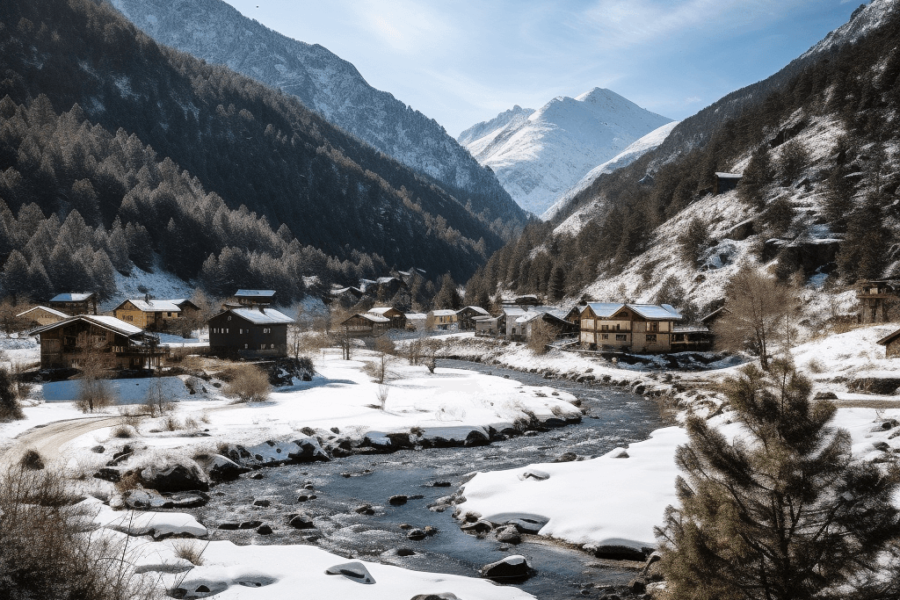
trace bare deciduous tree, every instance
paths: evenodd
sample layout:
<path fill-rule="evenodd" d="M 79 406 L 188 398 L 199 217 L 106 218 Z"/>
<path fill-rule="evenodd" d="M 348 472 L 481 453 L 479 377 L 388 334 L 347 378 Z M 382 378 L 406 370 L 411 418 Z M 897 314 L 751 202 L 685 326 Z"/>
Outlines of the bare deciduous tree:
<path fill-rule="evenodd" d="M 558 334 L 558 329 L 547 323 L 541 318 L 537 318 L 530 324 L 531 332 L 527 344 L 530 349 L 536 354 L 545 354 L 547 351 L 547 346 L 555 340 Z"/>
<path fill-rule="evenodd" d="M 115 357 L 109 352 L 95 346 L 89 335 L 80 347 L 81 353 L 79 359 L 78 366 L 81 372 L 78 394 L 75 404 L 82 412 L 93 412 L 117 403 L 116 396 L 106 377 L 115 364 Z"/>
<path fill-rule="evenodd" d="M 785 334 L 793 331 L 788 319 L 797 307 L 795 290 L 762 273 L 755 269 L 745 266 L 732 278 L 726 289 L 726 313 L 713 327 L 717 347 L 731 351 L 749 350 L 759 355 L 762 368 L 768 371 L 768 357 L 773 343 L 777 343 Z"/>
<path fill-rule="evenodd" d="M 256 365 L 244 364 L 232 369 L 232 378 L 225 388 L 225 395 L 233 398 L 238 402 L 259 402 L 267 400 L 271 391 L 271 386 L 266 372 Z"/>

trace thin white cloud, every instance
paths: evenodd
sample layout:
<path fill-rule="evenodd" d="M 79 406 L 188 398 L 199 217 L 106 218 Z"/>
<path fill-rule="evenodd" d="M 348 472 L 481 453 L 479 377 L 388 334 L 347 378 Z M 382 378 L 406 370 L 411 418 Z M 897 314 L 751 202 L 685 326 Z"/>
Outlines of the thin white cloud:
<path fill-rule="evenodd" d="M 452 15 L 443 13 L 432 6 L 411 0 L 393 0 L 389 2 L 382 2 L 378 0 L 366 0 L 347 3 L 346 9 L 355 13 L 357 26 L 396 51 L 408 55 L 440 50 L 454 39 L 458 39 L 459 33 L 453 25 Z"/>

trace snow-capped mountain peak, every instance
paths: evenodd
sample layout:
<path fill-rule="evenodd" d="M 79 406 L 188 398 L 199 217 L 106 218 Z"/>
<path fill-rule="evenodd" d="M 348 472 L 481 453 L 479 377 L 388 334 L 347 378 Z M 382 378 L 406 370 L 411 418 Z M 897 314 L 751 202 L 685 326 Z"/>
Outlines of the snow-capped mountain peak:
<path fill-rule="evenodd" d="M 539 215 L 543 213 L 594 167 L 612 159 L 637 139 L 667 123 L 671 119 L 649 112 L 609 89 L 595 88 L 574 98 L 559 95 L 537 110 L 525 109 L 517 106 L 488 121 L 476 124 L 462 133 L 458 139 L 481 164 L 491 167 L 508 192 L 523 208 Z"/>

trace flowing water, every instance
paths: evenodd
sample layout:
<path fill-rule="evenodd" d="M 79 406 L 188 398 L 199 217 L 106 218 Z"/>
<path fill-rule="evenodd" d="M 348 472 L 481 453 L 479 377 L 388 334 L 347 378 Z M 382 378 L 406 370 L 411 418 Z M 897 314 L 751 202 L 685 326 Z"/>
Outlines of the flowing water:
<path fill-rule="evenodd" d="M 543 600 L 601 596 L 595 585 L 623 585 L 636 575 L 634 571 L 613 566 L 580 551 L 530 535 L 518 546 L 505 546 L 489 536 L 481 538 L 462 532 L 450 509 L 440 514 L 427 508 L 435 499 L 455 492 L 468 472 L 509 469 L 551 460 L 568 451 L 587 457 L 600 455 L 616 447 L 646 439 L 651 431 L 662 426 L 655 403 L 617 388 L 587 386 L 564 380 L 544 380 L 539 376 L 463 361 L 441 360 L 438 366 L 473 370 L 511 378 L 528 385 L 546 386 L 571 393 L 582 400 L 587 413 L 580 424 L 539 432 L 480 447 L 404 450 L 385 455 L 358 455 L 322 463 L 286 466 L 259 471 L 260 479 L 245 478 L 215 487 L 209 505 L 192 511 L 214 532 L 213 539 L 229 539 L 239 544 L 313 544 L 337 554 L 392 564 L 411 569 L 476 577 L 479 567 L 511 554 L 523 554 L 538 574 L 517 586 Z M 255 520 L 269 524 L 275 532 L 264 537 L 253 530 L 215 531 L 218 522 Z M 288 516 L 300 510 L 313 517 L 315 529 L 297 530 L 287 526 Z M 401 525 L 417 528 L 434 527 L 439 532 L 420 541 L 410 541 Z M 389 504 L 388 498 L 396 494 L 424 496 L 397 507 Z M 368 503 L 376 510 L 373 516 L 358 514 L 354 509 Z M 256 499 L 267 499 L 272 503 L 266 508 L 252 506 Z M 435 482 L 450 483 L 450 487 L 434 487 Z M 299 503 L 299 495 L 316 497 Z"/>

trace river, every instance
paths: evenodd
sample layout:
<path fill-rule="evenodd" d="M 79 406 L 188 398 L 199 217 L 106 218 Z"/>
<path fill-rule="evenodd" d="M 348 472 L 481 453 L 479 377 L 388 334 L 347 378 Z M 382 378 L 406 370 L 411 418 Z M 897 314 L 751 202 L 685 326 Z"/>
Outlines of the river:
<path fill-rule="evenodd" d="M 481 539 L 461 531 L 450 510 L 440 513 L 429 510 L 426 505 L 457 490 L 467 472 L 509 469 L 552 460 L 567 451 L 591 458 L 619 446 L 647 439 L 650 432 L 662 426 L 655 403 L 618 388 L 584 385 L 565 380 L 545 380 L 540 376 L 465 361 L 441 360 L 438 366 L 471 370 L 506 377 L 528 385 L 545 386 L 571 393 L 581 399 L 588 412 L 580 424 L 539 432 L 480 447 L 406 450 L 386 455 L 358 455 L 322 463 L 288 466 L 259 471 L 261 479 L 245 478 L 215 487 L 206 507 L 190 510 L 214 532 L 213 539 L 228 539 L 240 544 L 285 544 L 312 543 L 337 554 L 382 562 L 416 570 L 475 576 L 480 567 L 510 554 L 523 554 L 538 574 L 516 586 L 543 600 L 601 596 L 595 585 L 622 586 L 635 576 L 635 571 L 612 566 L 580 551 L 530 535 L 518 546 L 505 546 L 488 536 Z M 275 532 L 264 537 L 252 530 L 224 531 L 214 529 L 219 522 L 259 520 L 270 525 Z M 287 515 L 302 511 L 313 517 L 316 529 L 296 530 L 286 525 Z M 437 528 L 438 533 L 419 541 L 409 541 L 402 526 Z M 387 499 L 396 494 L 424 496 L 393 507 Z M 354 510 L 365 503 L 375 507 L 375 515 L 359 514 Z M 252 506 L 258 498 L 271 501 L 268 507 Z M 435 482 L 449 482 L 451 487 L 434 487 Z M 316 498 L 298 503 L 300 494 Z M 415 554 L 401 557 L 396 550 L 410 551 Z"/>

